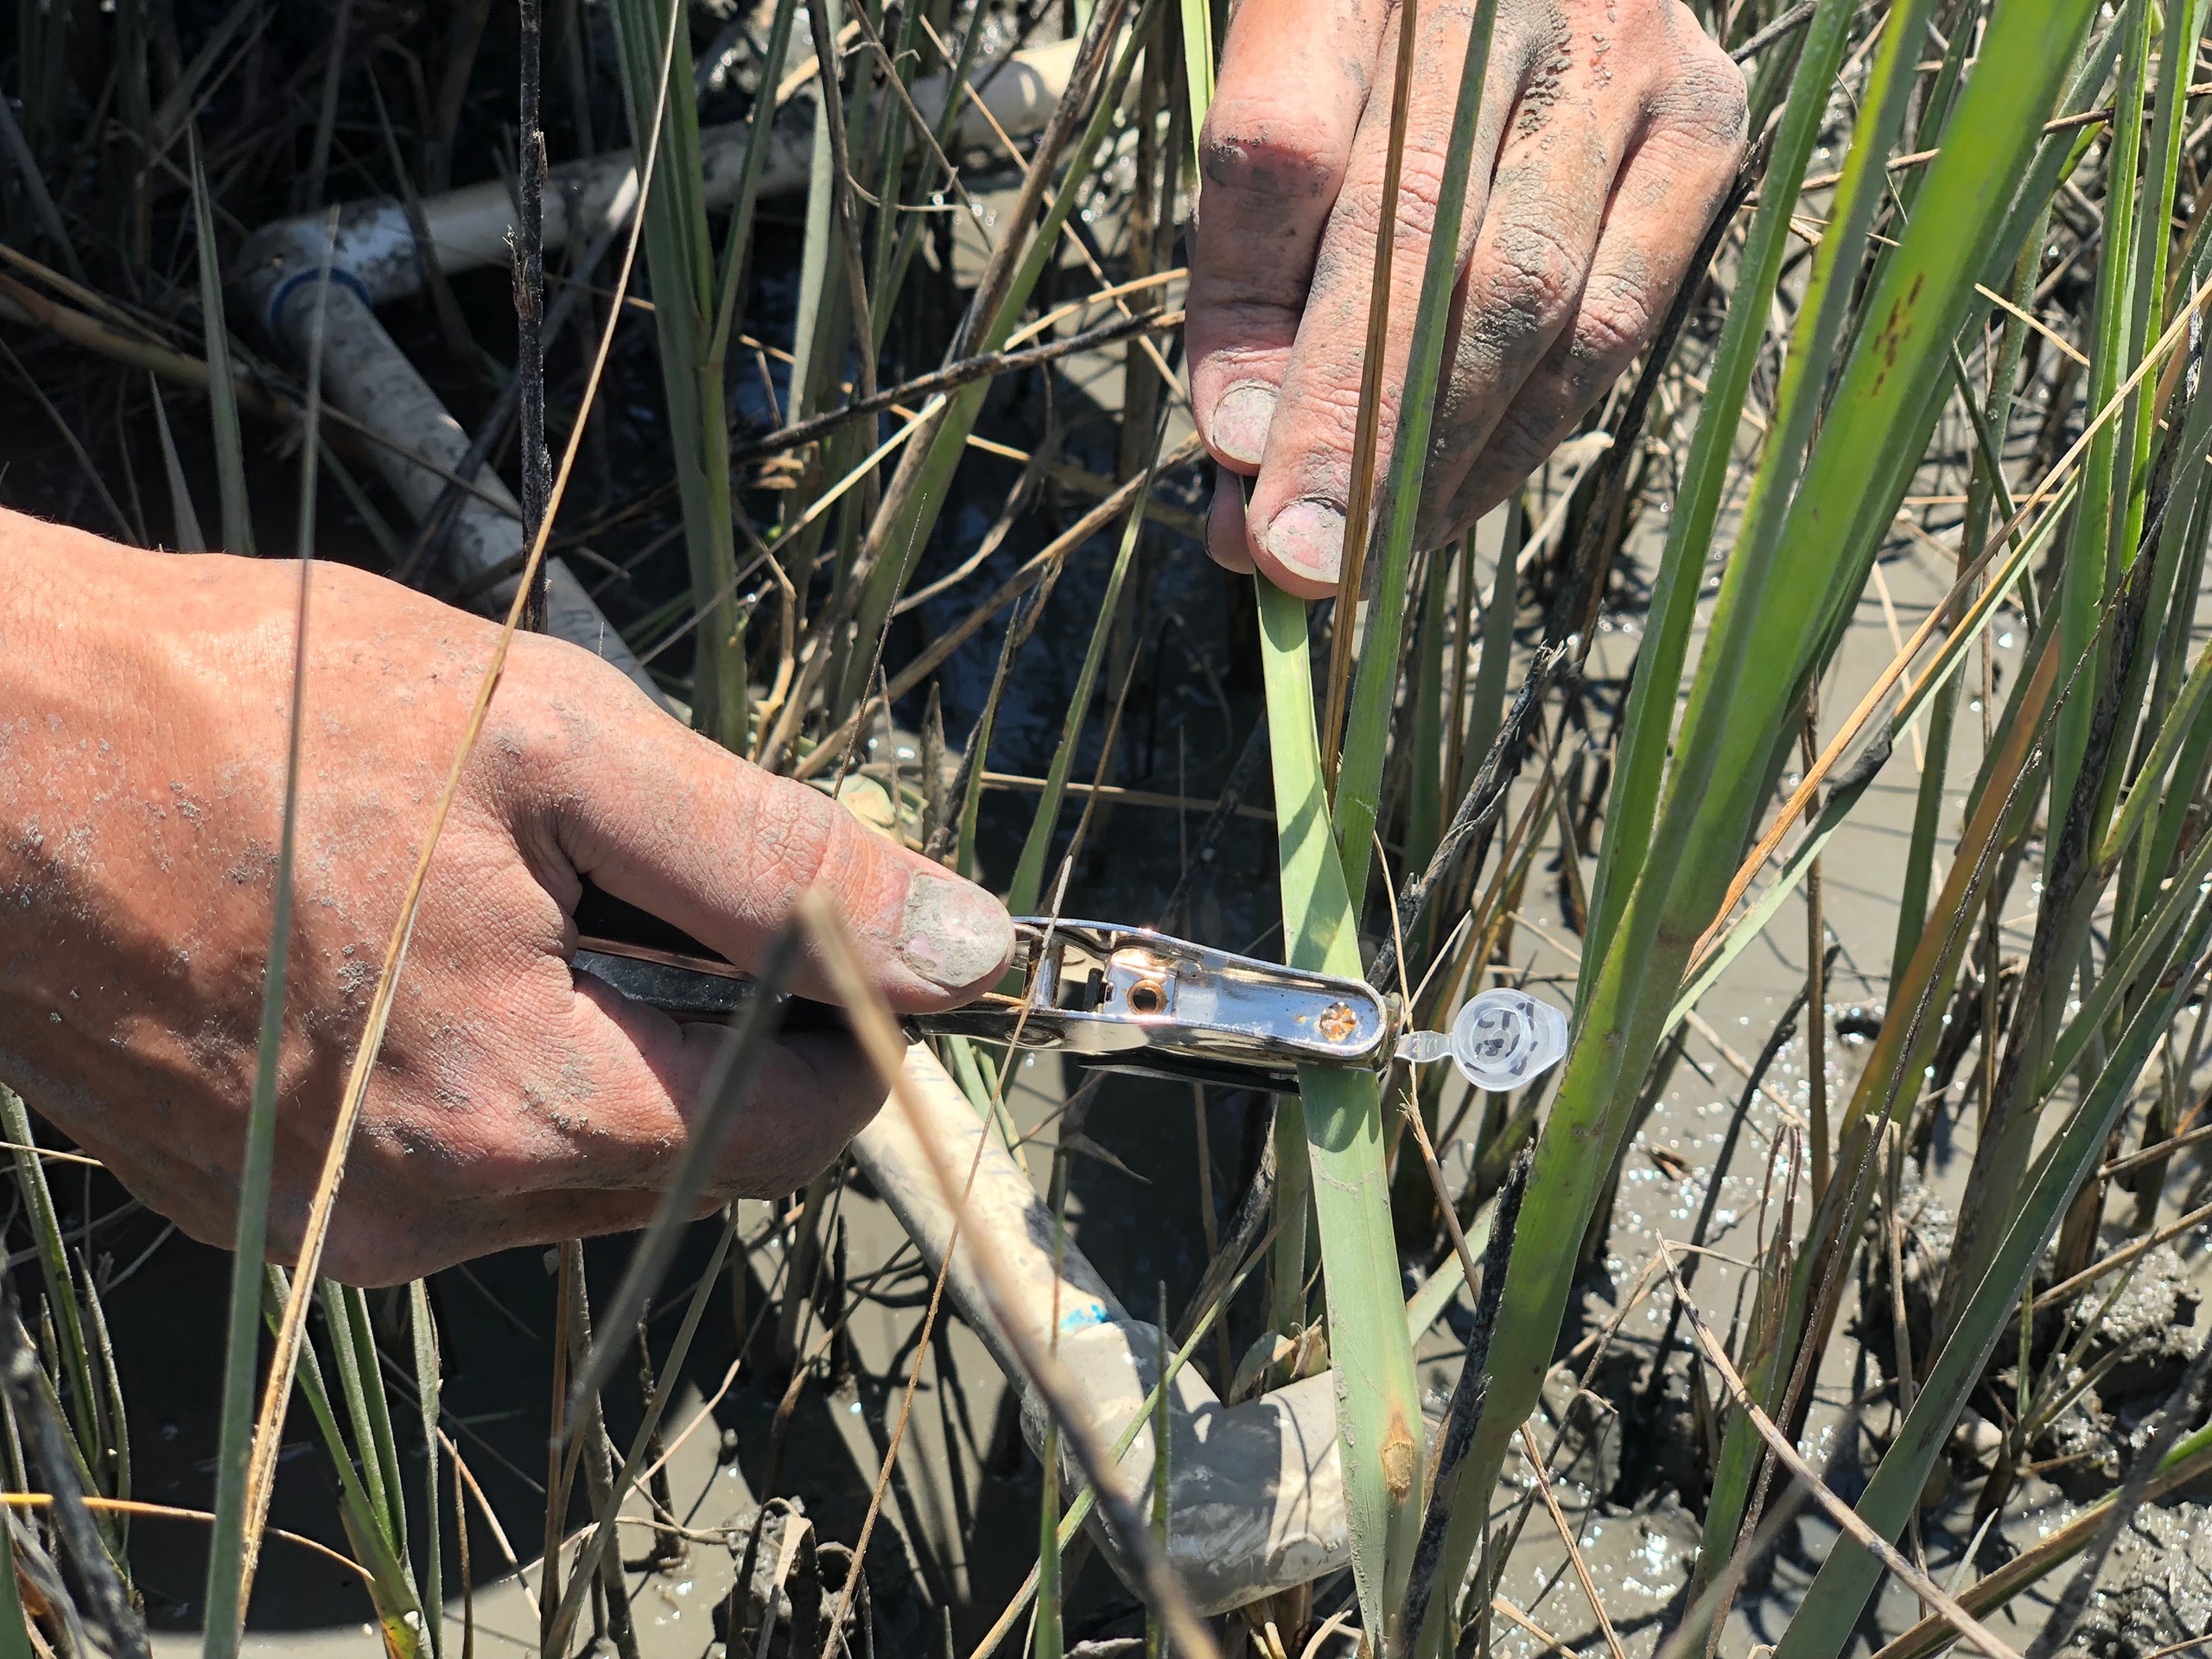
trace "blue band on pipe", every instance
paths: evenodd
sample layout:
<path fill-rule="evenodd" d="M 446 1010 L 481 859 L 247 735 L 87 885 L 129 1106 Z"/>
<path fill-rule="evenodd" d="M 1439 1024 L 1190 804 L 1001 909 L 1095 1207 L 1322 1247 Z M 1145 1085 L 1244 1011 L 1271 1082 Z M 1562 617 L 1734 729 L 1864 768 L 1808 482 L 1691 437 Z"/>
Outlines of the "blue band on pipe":
<path fill-rule="evenodd" d="M 264 324 L 272 334 L 279 333 L 279 320 L 289 300 L 301 287 L 319 283 L 324 273 L 320 264 L 313 268 L 295 271 L 279 284 L 265 307 Z M 374 307 L 365 284 L 353 271 L 333 264 L 327 274 L 332 283 L 347 288 L 358 296 L 365 307 Z"/>
<path fill-rule="evenodd" d="M 1102 1303 L 1093 1301 L 1066 1314 L 1060 1319 L 1060 1332 L 1067 1335 L 1093 1326 L 1108 1323 L 1110 1318 Z"/>

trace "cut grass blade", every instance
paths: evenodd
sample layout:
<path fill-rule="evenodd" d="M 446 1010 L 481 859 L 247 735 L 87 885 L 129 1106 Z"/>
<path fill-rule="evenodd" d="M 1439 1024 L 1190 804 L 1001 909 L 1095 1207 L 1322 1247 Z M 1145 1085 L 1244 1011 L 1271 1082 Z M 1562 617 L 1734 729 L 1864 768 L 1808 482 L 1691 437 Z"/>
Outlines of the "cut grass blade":
<path fill-rule="evenodd" d="M 174 440 L 156 377 L 149 372 L 148 385 L 173 512 L 178 551 L 198 552 L 206 550 L 206 542 Z"/>

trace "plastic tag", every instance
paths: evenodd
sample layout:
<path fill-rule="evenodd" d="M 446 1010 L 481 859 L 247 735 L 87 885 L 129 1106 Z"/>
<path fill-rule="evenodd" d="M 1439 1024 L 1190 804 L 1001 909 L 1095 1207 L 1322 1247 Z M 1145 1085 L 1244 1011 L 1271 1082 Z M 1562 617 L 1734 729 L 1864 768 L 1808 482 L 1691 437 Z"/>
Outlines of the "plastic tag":
<path fill-rule="evenodd" d="M 1553 1005 L 1518 990 L 1495 987 L 1470 1000 L 1459 1011 L 1449 1032 L 1414 1032 L 1402 1038 L 1395 1051 L 1396 1058 L 1420 1065 L 1449 1057 L 1470 1084 L 1499 1092 L 1525 1086 L 1563 1059 L 1570 1040 L 1567 1015 Z"/>

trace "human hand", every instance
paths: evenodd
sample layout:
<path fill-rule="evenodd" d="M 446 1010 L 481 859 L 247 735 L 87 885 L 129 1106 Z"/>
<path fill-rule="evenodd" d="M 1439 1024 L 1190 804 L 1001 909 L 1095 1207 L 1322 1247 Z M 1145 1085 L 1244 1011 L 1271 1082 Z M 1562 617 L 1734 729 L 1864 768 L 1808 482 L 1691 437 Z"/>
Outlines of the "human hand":
<path fill-rule="evenodd" d="M 1745 146 L 1745 80 L 1681 0 L 1499 0 L 1468 187 L 1455 312 L 1427 462 L 1416 543 L 1438 546 L 1500 501 L 1547 457 L 1650 338 L 1732 179 Z M 1209 550 L 1230 569 L 1259 569 L 1287 590 L 1313 598 L 1334 592 L 1341 564 L 1402 10 L 1387 0 L 1242 0 L 1230 22 L 1205 130 L 1186 334 L 1198 424 L 1222 470 L 1209 522 Z M 1473 7 L 1470 0 L 1420 5 L 1381 383 L 1378 475 L 1388 467 Z M 1255 475 L 1247 505 L 1236 474 Z"/>
<path fill-rule="evenodd" d="M 393 1283 L 491 1249 L 642 1226 L 674 1168 L 724 1027 L 678 1024 L 569 968 L 581 877 L 680 925 L 741 966 L 755 963 L 809 886 L 833 893 L 882 993 L 903 1012 L 956 1007 L 996 980 L 1014 944 L 1010 919 L 989 895 L 870 833 L 823 794 L 742 763 L 666 716 L 617 672 L 572 645 L 518 635 L 437 850 L 332 1224 L 323 1270 L 350 1283 Z M 11 587 L 0 639 L 0 1074 L 105 1163 L 134 1194 L 205 1243 L 232 1243 L 272 911 L 293 668 L 296 564 L 130 553 L 85 535 L 0 512 Z M 292 1259 L 404 889 L 498 634 L 492 626 L 359 571 L 325 565 L 313 573 L 294 903 L 270 1228 L 272 1255 Z M 849 1040 L 795 1034 L 769 1046 L 730 1132 L 713 1198 L 790 1192 L 832 1159 L 880 1103 L 883 1091 Z M 810 964 L 794 989 L 826 995 L 827 980 Z"/>

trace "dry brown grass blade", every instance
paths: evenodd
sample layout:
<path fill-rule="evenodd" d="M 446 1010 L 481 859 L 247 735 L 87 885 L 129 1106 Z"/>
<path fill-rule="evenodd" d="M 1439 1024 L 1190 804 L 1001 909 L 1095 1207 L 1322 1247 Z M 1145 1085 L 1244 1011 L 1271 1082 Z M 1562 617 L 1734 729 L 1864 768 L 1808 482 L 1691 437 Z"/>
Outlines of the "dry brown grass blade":
<path fill-rule="evenodd" d="M 79 1499 L 87 1510 L 154 1518 L 185 1520 L 212 1525 L 218 1519 L 212 1512 L 137 1500 L 105 1497 L 86 1494 Z M 365 1583 L 373 1583 L 373 1575 L 350 1557 L 314 1539 L 279 1528 L 267 1529 L 278 1538 L 323 1557 L 359 1575 Z M 50 1508 L 55 1500 L 51 1493 L 0 1492 L 0 1505 L 19 1509 Z"/>
<path fill-rule="evenodd" d="M 1961 1604 L 1974 1613 L 1985 1613 L 2000 1606 L 2083 1548 L 2108 1515 L 2113 1499 L 2108 1497 L 2091 1505 L 1993 1573 L 1986 1574 L 1960 1593 Z M 1941 1615 L 1929 1615 L 1878 1650 L 1871 1659 L 1927 1659 L 1956 1639 L 1955 1629 Z M 2212 1445 L 2160 1471 L 2145 1490 L 2143 1501 L 2150 1503 L 2188 1484 L 2212 1469 Z"/>
<path fill-rule="evenodd" d="M 1007 1315 L 1014 1302 L 1002 1265 L 988 1249 L 976 1249 L 970 1235 L 970 1262 L 1033 1385 L 1058 1422 L 1065 1442 L 1074 1452 L 1137 1577 L 1141 1593 L 1160 1615 L 1179 1653 L 1188 1659 L 1219 1659 L 1219 1650 L 1182 1586 L 1156 1548 L 1135 1505 L 1110 1478 L 1115 1465 L 1110 1452 L 1073 1408 L 1073 1382 L 1055 1356 L 1038 1351 L 1017 1322 Z M 960 1185 L 939 1145 L 919 1130 L 923 1119 L 904 1062 L 906 1044 L 882 998 L 862 969 L 834 902 L 818 888 L 801 894 L 796 913 L 826 969 L 838 1000 L 844 1004 L 857 1040 L 888 1091 L 890 1105 L 906 1115 L 927 1153 L 940 1195 L 957 1217 L 963 1212 Z"/>
<path fill-rule="evenodd" d="M 1379 209 L 1350 491 L 1348 496 L 1325 710 L 1319 731 L 1323 775 L 1333 794 L 1351 674 L 1356 622 L 1377 476 L 1382 367 L 1387 354 L 1398 198 L 1402 181 L 1419 15 L 1418 0 L 1401 0 L 1397 17 L 1398 37 L 1386 164 Z"/>
<path fill-rule="evenodd" d="M 2122 411 L 2137 387 L 2186 337 L 2191 321 L 2212 296 L 2212 276 L 2194 291 L 2134 370 L 1998 532 L 1989 537 L 1980 555 L 1960 572 L 1950 593 L 1934 607 L 1833 736 L 1732 878 L 1724 900 L 1692 953 L 1693 977 L 1753 880 L 1805 811 L 1844 753 L 1854 744 L 1873 715 L 1944 621 L 1972 595 L 1974 587 L 2037 508 L 2054 495 L 2100 431 Z"/>
<path fill-rule="evenodd" d="M 1568 1555 L 1569 1560 L 1596 1618 L 1611 1659 L 1627 1659 L 1602 1598 L 1594 1583 L 1574 1532 L 1560 1506 L 1543 1455 L 1525 1421 L 1517 1432 L 1544 1503 Z"/>
<path fill-rule="evenodd" d="M 2173 1239 L 2212 1219 L 2212 1204 L 2193 1210 L 2162 1229 L 2139 1236 L 2037 1297 L 2033 1306 L 2037 1313 L 2063 1304 L 2097 1280 L 2133 1262 L 2153 1248 Z"/>
<path fill-rule="evenodd" d="M 1943 1589 L 1924 1575 L 1823 1483 L 1752 1396 L 1681 1282 L 1669 1242 L 1662 1236 L 1658 1242 L 1669 1279 L 1701 1352 L 1775 1457 L 1830 1519 L 1916 1592 L 1923 1605 L 1933 1606 L 1948 1625 L 1992 1659 L 2018 1659 L 2021 1657 Z"/>
<path fill-rule="evenodd" d="M 826 1630 L 824 1659 L 834 1659 L 841 1632 L 857 1592 L 871 1539 L 900 1452 L 924 1364 L 930 1352 L 955 1251 L 960 1246 L 965 1205 L 991 1140 L 988 1134 L 979 1136 L 948 1236 L 944 1256 L 935 1274 L 925 1318 L 914 1344 L 914 1353 L 895 1421 L 852 1554 L 852 1562 Z M 1008 1063 L 1000 1068 L 987 1118 L 1002 1111 L 1005 1091 L 1014 1071 L 1010 1048 L 1018 1048 L 1030 1009 L 1026 1003 L 1016 1019 L 1011 1039 Z M 1064 860 L 1061 878 L 1052 895 L 1052 918 L 1057 922 L 1070 868 Z"/>
<path fill-rule="evenodd" d="M 434 854 L 458 791 L 464 768 L 480 736 L 529 596 L 535 591 L 552 525 L 569 483 L 607 361 L 634 267 L 663 126 L 677 21 L 686 14 L 673 7 L 663 54 L 657 104 L 640 178 L 639 196 L 608 315 L 543 516 L 528 550 L 516 590 L 430 820 L 422 852 L 408 882 L 341 1100 L 305 1227 L 256 1424 L 249 1460 L 240 1606 L 249 1604 L 273 1487 L 283 1426 L 320 1263 L 346 1158 L 379 1051 Z"/>

